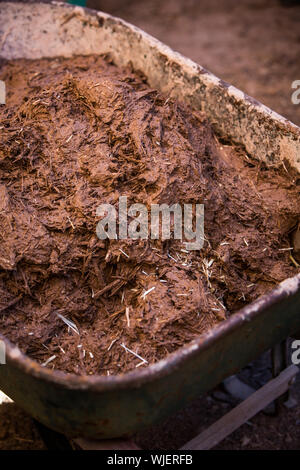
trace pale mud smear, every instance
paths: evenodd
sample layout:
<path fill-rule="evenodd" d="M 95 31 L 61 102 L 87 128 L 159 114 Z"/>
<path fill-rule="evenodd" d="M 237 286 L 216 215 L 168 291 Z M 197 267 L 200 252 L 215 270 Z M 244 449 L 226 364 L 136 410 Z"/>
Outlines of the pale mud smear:
<path fill-rule="evenodd" d="M 206 117 L 150 88 L 142 74 L 116 67 L 106 58 L 90 56 L 70 59 L 20 60 L 1 63 L 0 79 L 7 83 L 7 105 L 0 107 L 0 331 L 28 355 L 49 367 L 79 374 L 118 374 L 155 362 L 197 337 L 286 278 L 297 274 L 296 260 L 290 257 L 290 235 L 299 222 L 300 204 L 300 179 L 287 164 L 278 169 L 269 169 L 239 148 L 218 139 Z M 118 207 L 118 198 L 127 195 L 129 205 L 136 202 L 147 204 L 201 203 L 205 205 L 205 243 L 202 250 L 185 253 L 181 242 L 173 240 L 163 242 L 151 240 L 100 241 L 96 235 L 97 218 L 96 209 L 100 204 L 111 203 Z M 75 331 L 65 324 L 62 317 L 75 323 Z M 122 344 L 143 358 L 145 363 L 123 348 Z M 147 296 L 142 294 L 154 287 Z"/>

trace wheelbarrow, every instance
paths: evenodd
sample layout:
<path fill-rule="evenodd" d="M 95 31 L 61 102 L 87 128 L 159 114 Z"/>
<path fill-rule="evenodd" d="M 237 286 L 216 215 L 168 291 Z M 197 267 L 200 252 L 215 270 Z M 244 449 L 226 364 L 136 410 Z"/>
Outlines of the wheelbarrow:
<path fill-rule="evenodd" d="M 44 368 L 36 362 L 23 355 L 17 347 L 0 335 L 6 347 L 6 364 L 0 366 L 0 388 L 21 407 L 45 426 L 70 437 L 81 436 L 100 439 L 128 436 L 163 419 L 201 394 L 212 389 L 225 378 L 238 371 L 265 351 L 300 329 L 300 274 L 279 284 L 274 290 L 258 299 L 192 342 L 147 368 L 116 376 L 78 376 Z M 142 71 L 147 77 L 150 86 L 191 106 L 206 113 L 218 135 L 243 145 L 247 152 L 269 165 L 280 165 L 284 157 L 291 166 L 300 171 L 300 129 L 296 126 L 239 90 L 216 77 L 199 65 L 177 53 L 136 27 L 104 13 L 61 3 L 23 4 L 0 2 L 0 58 L 35 58 L 109 53 L 116 65 L 124 66 L 131 62 L 134 69 Z"/>

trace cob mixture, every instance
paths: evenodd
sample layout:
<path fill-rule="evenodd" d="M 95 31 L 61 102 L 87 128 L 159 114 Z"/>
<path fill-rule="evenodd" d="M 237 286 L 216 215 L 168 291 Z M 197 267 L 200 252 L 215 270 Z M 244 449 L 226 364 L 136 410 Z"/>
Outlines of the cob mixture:
<path fill-rule="evenodd" d="M 291 249 L 291 239 L 300 219 L 300 178 L 285 161 L 279 168 L 271 168 L 246 153 L 244 149 L 217 136 L 206 116 L 149 87 L 145 76 L 128 68 L 120 69 L 107 57 L 78 57 L 72 58 L 2 61 L 0 65 L 0 79 L 6 82 L 7 102 L 0 109 L 0 332 L 20 347 L 23 352 L 48 367 L 78 374 L 120 374 L 156 362 L 210 329 L 236 311 L 299 271 L 299 260 Z M 205 241 L 202 250 L 186 251 L 181 240 L 101 240 L 96 236 L 97 207 L 104 202 L 118 206 L 118 199 L 126 194 L 129 203 L 158 204 L 205 204 Z"/>

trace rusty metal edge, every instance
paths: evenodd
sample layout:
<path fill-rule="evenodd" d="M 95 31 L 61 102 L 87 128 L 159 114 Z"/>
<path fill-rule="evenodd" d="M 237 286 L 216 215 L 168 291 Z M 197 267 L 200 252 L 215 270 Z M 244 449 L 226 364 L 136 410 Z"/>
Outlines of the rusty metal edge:
<path fill-rule="evenodd" d="M 32 376 L 44 381 L 54 383 L 67 389 L 89 390 L 98 391 L 118 390 L 130 387 L 138 387 L 153 380 L 169 375 L 174 370 L 184 365 L 185 361 L 189 360 L 211 346 L 215 342 L 224 338 L 239 327 L 246 322 L 250 322 L 264 310 L 269 308 L 292 295 L 300 291 L 300 273 L 292 278 L 286 279 L 270 292 L 262 296 L 239 311 L 233 314 L 227 319 L 209 331 L 185 346 L 182 347 L 162 360 L 142 370 L 130 372 L 114 376 L 103 376 L 99 375 L 89 376 L 85 375 L 79 376 L 56 370 L 53 371 L 42 367 L 39 363 L 25 355 L 14 345 L 0 333 L 0 338 L 4 341 L 6 348 L 6 361 L 15 367 L 21 369 Z"/>

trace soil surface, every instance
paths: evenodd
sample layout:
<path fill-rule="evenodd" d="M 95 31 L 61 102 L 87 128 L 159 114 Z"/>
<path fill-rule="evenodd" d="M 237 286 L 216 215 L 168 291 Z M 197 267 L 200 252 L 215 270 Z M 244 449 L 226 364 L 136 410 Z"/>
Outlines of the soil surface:
<path fill-rule="evenodd" d="M 290 253 L 290 234 L 299 223 L 300 205 L 299 177 L 285 163 L 279 168 L 267 168 L 240 149 L 218 140 L 204 114 L 197 113 L 148 87 L 145 76 L 115 67 L 108 59 L 92 56 L 69 59 L 3 62 L 0 77 L 7 85 L 7 104 L 1 107 L 0 151 L 1 235 L 0 245 L 1 331 L 25 353 L 49 367 L 82 374 L 118 374 L 159 360 L 209 329 L 235 311 L 297 272 L 297 263 Z M 150 210 L 151 204 L 205 204 L 205 241 L 202 250 L 187 251 L 182 240 L 153 240 L 149 239 L 101 240 L 96 236 L 97 208 L 102 203 L 112 204 L 118 210 L 119 196 L 127 196 L 128 204 L 143 203 Z"/>

